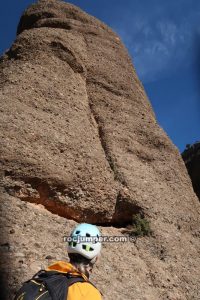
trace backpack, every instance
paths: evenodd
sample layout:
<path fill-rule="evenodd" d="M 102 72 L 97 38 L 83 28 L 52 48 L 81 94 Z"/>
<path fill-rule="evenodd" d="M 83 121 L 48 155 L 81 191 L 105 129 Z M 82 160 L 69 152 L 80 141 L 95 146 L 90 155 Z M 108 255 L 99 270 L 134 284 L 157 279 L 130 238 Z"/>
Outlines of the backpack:
<path fill-rule="evenodd" d="M 42 270 L 37 273 L 29 280 L 25 282 L 16 294 L 14 300 L 67 300 L 68 290 L 69 286 L 77 282 L 86 282 L 91 283 L 80 276 L 76 276 L 70 273 L 64 273 L 56 271 L 48 271 Z"/>

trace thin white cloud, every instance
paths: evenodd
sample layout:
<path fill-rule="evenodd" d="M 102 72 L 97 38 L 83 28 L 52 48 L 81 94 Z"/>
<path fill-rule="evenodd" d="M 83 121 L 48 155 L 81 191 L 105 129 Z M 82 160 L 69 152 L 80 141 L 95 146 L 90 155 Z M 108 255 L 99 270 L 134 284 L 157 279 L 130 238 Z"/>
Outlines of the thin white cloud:
<path fill-rule="evenodd" d="M 122 22 L 119 27 L 115 26 L 116 30 L 119 34 L 124 42 L 133 58 L 135 67 L 140 78 L 144 82 L 148 82 L 164 76 L 169 72 L 171 68 L 175 70 L 183 64 L 192 64 L 192 51 L 194 31 L 197 29 L 196 26 L 200 17 L 200 12 L 198 11 L 193 12 L 183 17 L 182 15 L 177 15 L 177 19 L 170 18 L 164 10 L 157 8 L 156 12 L 152 16 L 152 12 L 146 12 L 145 16 L 141 14 L 132 15 L 130 20 L 128 16 L 124 23 Z"/>
<path fill-rule="evenodd" d="M 179 39 L 179 31 L 177 27 L 174 23 L 170 22 L 159 22 L 158 21 L 157 26 L 161 34 L 163 42 L 172 46 L 174 46 L 176 42 L 177 44 L 177 39 Z"/>

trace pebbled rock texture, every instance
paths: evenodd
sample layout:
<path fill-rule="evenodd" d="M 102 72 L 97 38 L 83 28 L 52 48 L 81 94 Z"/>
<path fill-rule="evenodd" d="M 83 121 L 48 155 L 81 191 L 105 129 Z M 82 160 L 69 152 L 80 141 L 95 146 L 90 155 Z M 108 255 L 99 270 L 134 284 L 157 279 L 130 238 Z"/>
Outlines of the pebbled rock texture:
<path fill-rule="evenodd" d="M 0 165 L 2 178 L 1 215 L 0 223 L 2 231 L 0 247 L 2 254 L 2 275 L 9 300 L 21 282 L 34 274 L 43 264 L 48 263 L 47 257 L 54 259 L 66 259 L 66 249 L 62 238 L 76 222 L 86 221 L 101 225 L 103 234 L 121 235 L 125 226 L 130 224 L 134 214 L 139 213 L 151 222 L 152 236 L 139 238 L 133 243 L 105 243 L 101 261 L 94 274 L 94 280 L 102 291 L 105 299 L 167 299 L 174 300 L 199 299 L 200 273 L 200 259 L 199 226 L 200 204 L 194 192 L 183 161 L 178 151 L 157 123 L 151 106 L 133 67 L 128 53 L 117 35 L 103 23 L 72 5 L 56 0 L 40 0 L 25 11 L 19 23 L 16 39 L 12 46 L 0 59 L 0 92 L 1 156 Z"/>

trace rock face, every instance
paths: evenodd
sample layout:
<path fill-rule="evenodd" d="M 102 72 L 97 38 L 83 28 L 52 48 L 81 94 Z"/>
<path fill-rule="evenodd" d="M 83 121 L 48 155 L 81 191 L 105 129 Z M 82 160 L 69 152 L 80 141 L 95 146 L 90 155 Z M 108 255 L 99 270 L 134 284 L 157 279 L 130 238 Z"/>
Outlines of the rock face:
<path fill-rule="evenodd" d="M 102 233 L 107 234 L 121 235 L 121 228 L 129 224 L 134 214 L 139 213 L 151 221 L 152 236 L 140 238 L 134 243 L 105 243 L 101 261 L 94 274 L 94 279 L 104 295 L 104 299 L 199 299 L 200 274 L 199 241 L 199 226 L 200 204 L 194 193 L 184 164 L 178 151 L 157 123 L 153 111 L 134 69 L 127 51 L 116 34 L 101 22 L 85 13 L 75 6 L 56 0 L 41 0 L 26 10 L 19 23 L 17 38 L 9 51 L 1 58 L 0 64 L 1 162 L 2 185 L 1 210 L 1 221 L 2 233 L 0 246 L 3 258 L 2 265 L 4 285 L 9 285 L 8 299 L 12 298 L 14 292 L 21 282 L 31 276 L 44 264 L 49 262 L 45 257 L 56 259 L 66 259 L 66 249 L 61 237 L 68 233 L 76 221 L 80 222 L 85 221 L 101 225 Z"/>
<path fill-rule="evenodd" d="M 190 146 L 186 149 L 184 151 L 182 154 L 182 157 L 184 161 L 189 174 L 192 181 L 193 188 L 199 199 L 200 201 L 200 142 L 196 142 L 196 143 Z"/>

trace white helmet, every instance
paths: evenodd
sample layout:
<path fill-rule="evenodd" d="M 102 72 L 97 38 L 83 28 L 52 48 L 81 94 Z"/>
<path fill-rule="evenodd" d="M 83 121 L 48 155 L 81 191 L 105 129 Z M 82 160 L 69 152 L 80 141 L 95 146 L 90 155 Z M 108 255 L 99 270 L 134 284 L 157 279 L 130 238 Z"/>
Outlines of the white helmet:
<path fill-rule="evenodd" d="M 77 226 L 72 232 L 70 236 L 72 240 L 68 242 L 68 253 L 76 253 L 81 255 L 86 258 L 91 260 L 99 254 L 101 250 L 101 243 L 99 239 L 100 235 L 100 232 L 98 228 L 94 225 L 89 224 L 85 223 L 82 223 Z"/>

